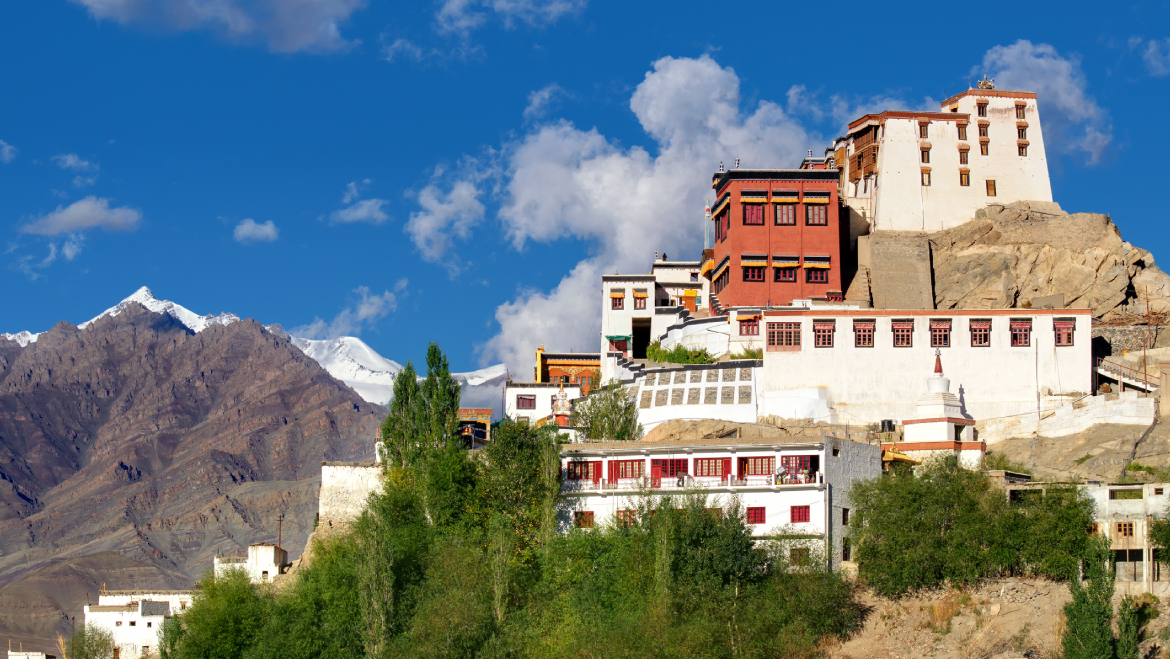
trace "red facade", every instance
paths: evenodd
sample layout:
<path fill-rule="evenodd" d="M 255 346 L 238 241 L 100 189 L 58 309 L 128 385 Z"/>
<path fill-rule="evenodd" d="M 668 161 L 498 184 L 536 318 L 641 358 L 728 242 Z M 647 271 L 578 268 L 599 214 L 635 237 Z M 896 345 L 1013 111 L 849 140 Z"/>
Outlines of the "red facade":
<path fill-rule="evenodd" d="M 842 246 L 844 234 L 839 218 L 836 169 L 766 170 L 736 170 L 715 174 L 714 186 L 716 199 L 712 214 L 714 225 L 714 269 L 711 273 L 712 291 L 722 307 L 786 306 L 796 299 L 839 299 L 843 298 L 842 275 Z"/>

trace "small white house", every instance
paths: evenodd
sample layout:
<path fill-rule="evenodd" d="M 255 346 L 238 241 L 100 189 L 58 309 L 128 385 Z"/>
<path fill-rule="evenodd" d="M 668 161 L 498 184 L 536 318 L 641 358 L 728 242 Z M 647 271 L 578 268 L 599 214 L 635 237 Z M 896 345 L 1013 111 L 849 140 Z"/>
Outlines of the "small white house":
<path fill-rule="evenodd" d="M 112 633 L 116 650 L 116 655 L 120 659 L 127 659 L 150 656 L 157 653 L 159 641 L 159 632 L 165 619 L 174 615 L 169 601 L 158 601 L 142 599 L 123 604 L 102 603 L 99 597 L 99 604 L 84 606 L 84 622 L 106 629 Z"/>
<path fill-rule="evenodd" d="M 534 382 L 514 382 L 509 380 L 505 385 L 504 400 L 504 414 L 513 420 L 533 423 L 552 416 L 554 405 L 562 388 L 570 401 L 581 396 L 581 386 L 577 384 L 565 384 Z"/>
<path fill-rule="evenodd" d="M 253 583 L 270 583 L 290 566 L 287 551 L 271 543 L 257 543 L 249 546 L 247 557 L 231 557 L 215 556 L 214 561 L 214 573 L 218 577 L 231 569 L 242 569 L 246 572 Z"/>
<path fill-rule="evenodd" d="M 842 542 L 849 517 L 849 491 L 854 480 L 878 477 L 882 466 L 879 446 L 832 438 L 794 435 L 790 441 L 698 438 L 656 442 L 640 441 L 575 445 L 561 453 L 561 523 L 564 530 L 623 523 L 637 512 L 639 497 L 701 492 L 707 495 L 710 508 L 724 508 L 733 496 L 738 496 L 753 536 L 761 539 L 781 535 L 797 535 L 823 542 L 834 566 L 850 559 L 848 547 Z"/>

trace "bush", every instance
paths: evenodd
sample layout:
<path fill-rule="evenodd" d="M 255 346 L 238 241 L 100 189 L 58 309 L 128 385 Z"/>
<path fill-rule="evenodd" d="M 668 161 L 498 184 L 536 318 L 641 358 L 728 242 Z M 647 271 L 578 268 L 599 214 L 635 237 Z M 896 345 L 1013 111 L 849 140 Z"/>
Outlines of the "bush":
<path fill-rule="evenodd" d="M 182 639 L 174 656 L 180 659 L 237 659 L 245 655 L 256 643 L 267 618 L 270 599 L 250 583 L 247 573 L 242 569 L 230 569 L 220 576 L 209 573 L 203 577 L 200 588 L 195 591 L 191 608 L 180 617 L 183 628 Z"/>
<path fill-rule="evenodd" d="M 1114 589 L 1114 578 L 1109 566 L 1108 539 L 1096 535 L 1086 546 L 1082 568 L 1086 584 L 1082 584 L 1081 575 L 1075 571 L 1069 574 L 1073 600 L 1064 606 L 1066 625 L 1062 640 L 1064 659 L 1108 659 L 1114 656 L 1111 622 L 1112 616 L 1112 597 Z"/>
<path fill-rule="evenodd" d="M 985 455 L 980 468 L 985 471 L 990 470 L 1002 470 L 1032 475 L 1033 471 L 1029 468 L 1021 463 L 1013 462 L 1004 454 L 1000 452 L 994 452 L 988 451 Z"/>
<path fill-rule="evenodd" d="M 704 349 L 688 349 L 681 345 L 677 345 L 669 351 L 662 349 L 659 340 L 650 344 L 647 348 L 647 359 L 659 363 L 694 364 L 709 364 L 716 360 Z"/>
<path fill-rule="evenodd" d="M 112 633 L 105 628 L 89 623 L 75 630 L 66 645 L 66 655 L 72 659 L 113 659 L 115 652 L 115 645 Z"/>
<path fill-rule="evenodd" d="M 739 353 L 731 354 L 729 358 L 731 360 L 751 360 L 762 359 L 763 348 L 753 348 L 749 347 L 743 349 L 743 351 Z"/>
<path fill-rule="evenodd" d="M 923 466 L 918 473 L 894 473 L 854 485 L 850 497 L 855 506 L 849 532 L 862 580 L 884 596 L 899 596 L 914 590 L 934 587 L 946 582 L 962 586 L 996 575 L 1029 574 L 1064 580 L 1075 567 L 1088 542 L 1087 528 L 1092 521 L 1092 502 L 1076 489 L 1051 490 L 1045 495 L 1009 504 L 1004 492 L 992 484 L 982 473 L 966 470 L 939 460 Z"/>

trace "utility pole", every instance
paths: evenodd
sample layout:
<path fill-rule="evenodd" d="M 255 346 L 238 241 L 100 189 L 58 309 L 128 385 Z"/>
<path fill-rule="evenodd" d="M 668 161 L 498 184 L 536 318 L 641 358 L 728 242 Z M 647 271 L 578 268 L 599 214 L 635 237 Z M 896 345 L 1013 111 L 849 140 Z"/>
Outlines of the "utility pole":
<path fill-rule="evenodd" d="M 279 564 L 278 571 L 283 568 L 283 562 L 284 560 L 282 551 L 282 532 L 283 512 L 278 517 L 278 546 L 277 556 Z"/>

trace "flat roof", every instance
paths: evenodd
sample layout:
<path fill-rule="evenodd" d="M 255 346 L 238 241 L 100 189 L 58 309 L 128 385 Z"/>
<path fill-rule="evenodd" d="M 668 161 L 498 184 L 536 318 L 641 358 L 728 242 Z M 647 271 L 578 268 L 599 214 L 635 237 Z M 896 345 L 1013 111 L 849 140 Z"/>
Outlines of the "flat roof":
<path fill-rule="evenodd" d="M 819 435 L 794 435 L 789 437 L 747 438 L 691 438 L 661 441 L 648 441 L 642 440 L 619 442 L 621 441 L 574 444 L 572 449 L 562 449 L 562 455 L 569 457 L 576 453 L 614 452 L 631 453 L 670 451 L 692 447 L 758 450 L 769 447 L 778 448 L 788 448 L 805 447 L 819 450 L 825 444 L 825 438 Z"/>
<path fill-rule="evenodd" d="M 940 103 L 940 107 L 944 107 L 966 96 L 978 96 L 987 97 L 1036 99 L 1038 95 L 1034 92 L 1003 90 L 993 90 L 972 88 L 951 96 Z"/>
<path fill-rule="evenodd" d="M 969 121 L 970 115 L 965 113 L 922 111 L 883 111 L 885 112 L 867 114 L 849 124 L 850 133 L 863 124 L 872 121 L 882 120 L 890 118 L 911 119 L 923 118 L 940 121 L 949 120 L 960 120 Z"/>
<path fill-rule="evenodd" d="M 603 282 L 621 282 L 625 281 L 640 282 L 655 282 L 655 277 L 651 274 L 647 274 L 645 275 L 603 275 Z"/>
<path fill-rule="evenodd" d="M 1091 315 L 1092 309 L 1022 309 L 1018 308 L 998 309 L 935 309 L 917 310 L 895 309 L 834 309 L 816 308 L 808 309 L 802 308 L 790 310 L 765 310 L 761 313 L 766 317 L 821 316 L 862 317 L 887 316 L 939 317 L 982 316 L 1047 316 Z"/>
<path fill-rule="evenodd" d="M 718 191 L 733 180 L 807 180 L 836 182 L 839 178 L 839 171 L 835 169 L 732 169 L 721 173 L 717 172 L 713 174 L 713 187 Z"/>
<path fill-rule="evenodd" d="M 90 605 L 88 609 L 90 613 L 103 612 L 138 612 L 138 603 L 130 603 L 132 604 L 120 605 Z"/>

